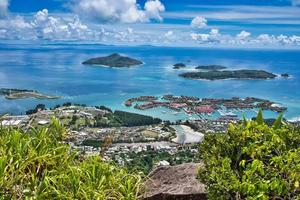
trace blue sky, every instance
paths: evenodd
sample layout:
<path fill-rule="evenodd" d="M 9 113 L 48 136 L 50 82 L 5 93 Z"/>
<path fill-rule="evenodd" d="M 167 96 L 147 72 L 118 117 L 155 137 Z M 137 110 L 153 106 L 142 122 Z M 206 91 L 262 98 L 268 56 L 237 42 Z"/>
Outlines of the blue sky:
<path fill-rule="evenodd" d="M 37 40 L 54 41 L 61 40 L 68 41 L 95 42 L 111 44 L 124 44 L 135 45 L 144 44 L 176 46 L 222 45 L 235 46 L 289 46 L 298 48 L 300 44 L 300 0 L 228 0 L 224 1 L 218 0 L 186 0 L 182 1 L 166 0 L 67 0 L 0 0 L 0 40 Z"/>
<path fill-rule="evenodd" d="M 164 0 L 163 3 L 171 10 L 180 10 L 182 7 L 182 5 L 239 5 L 243 5 L 266 6 L 290 6 L 292 1 L 286 0 L 228 0 L 224 1 L 220 0 L 186 0 L 182 1 L 170 0 Z M 21 0 L 11 0 L 9 8 L 13 12 L 36 12 L 45 8 L 46 8 L 50 11 L 54 11 L 67 12 L 67 8 L 63 5 L 71 1 L 63 0 L 25 0 L 27 1 Z M 137 3 L 143 5 L 146 0 L 138 0 Z"/>

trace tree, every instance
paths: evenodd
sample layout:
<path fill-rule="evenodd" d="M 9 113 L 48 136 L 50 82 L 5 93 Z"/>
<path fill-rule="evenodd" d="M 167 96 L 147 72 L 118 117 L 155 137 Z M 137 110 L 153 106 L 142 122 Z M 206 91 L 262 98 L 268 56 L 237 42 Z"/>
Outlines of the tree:
<path fill-rule="evenodd" d="M 204 167 L 200 168 L 198 174 L 200 181 L 207 185 L 208 195 L 209 199 L 300 199 L 300 189 L 299 185 L 300 177 L 300 133 L 299 128 L 281 123 L 282 115 L 277 119 L 273 126 L 267 126 L 263 122 L 262 112 L 258 114 L 257 121 L 246 121 L 236 126 L 230 125 L 227 134 L 215 134 L 207 135 L 204 140 L 199 149 L 199 153 L 202 158 L 204 163 Z"/>
<path fill-rule="evenodd" d="M 0 127 L 0 199 L 58 199 L 62 200 L 77 199 L 87 200 L 94 199 L 109 200 L 114 199 L 133 200 L 138 199 L 142 193 L 141 189 L 142 185 L 140 174 L 129 173 L 127 170 L 102 161 L 99 156 L 93 156 L 85 158 L 76 152 L 70 149 L 70 146 L 62 143 L 62 140 L 65 136 L 66 130 L 61 126 L 57 120 L 53 120 L 49 126 L 38 129 L 31 129 L 26 132 L 18 129 Z"/>

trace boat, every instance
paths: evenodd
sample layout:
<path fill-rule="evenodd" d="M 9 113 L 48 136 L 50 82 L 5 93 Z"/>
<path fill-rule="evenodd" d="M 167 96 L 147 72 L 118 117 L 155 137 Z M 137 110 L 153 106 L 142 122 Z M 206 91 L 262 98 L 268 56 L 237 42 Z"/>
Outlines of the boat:
<path fill-rule="evenodd" d="M 232 112 L 227 112 L 220 110 L 218 111 L 221 116 L 224 117 L 232 117 L 233 118 L 238 117 L 238 115 Z"/>

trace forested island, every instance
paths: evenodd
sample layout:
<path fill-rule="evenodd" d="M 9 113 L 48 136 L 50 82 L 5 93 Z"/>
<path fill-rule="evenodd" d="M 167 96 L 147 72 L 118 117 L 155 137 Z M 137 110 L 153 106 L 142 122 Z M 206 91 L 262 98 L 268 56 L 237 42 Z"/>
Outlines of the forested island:
<path fill-rule="evenodd" d="M 227 67 L 220 65 L 201 65 L 197 67 L 194 69 L 205 70 L 209 71 L 216 70 L 223 70 L 227 68 Z"/>
<path fill-rule="evenodd" d="M 93 58 L 86 61 L 81 64 L 88 65 L 95 65 L 111 67 L 123 68 L 124 67 L 129 67 L 143 64 L 143 62 L 129 57 L 122 56 L 116 53 L 115 53 L 108 56 L 102 57 Z"/>
<path fill-rule="evenodd" d="M 197 79 L 214 80 L 233 79 L 273 79 L 277 76 L 275 74 L 262 70 L 235 70 L 231 71 L 227 70 L 221 71 L 213 70 L 215 71 L 201 72 L 191 72 L 180 74 L 179 76 L 186 78 L 193 79 Z"/>
<path fill-rule="evenodd" d="M 0 88 L 0 96 L 4 96 L 6 99 L 10 100 L 21 99 L 28 98 L 45 99 L 58 99 L 61 97 L 57 96 L 53 96 L 42 94 L 37 91 L 24 89 L 16 89 Z"/>

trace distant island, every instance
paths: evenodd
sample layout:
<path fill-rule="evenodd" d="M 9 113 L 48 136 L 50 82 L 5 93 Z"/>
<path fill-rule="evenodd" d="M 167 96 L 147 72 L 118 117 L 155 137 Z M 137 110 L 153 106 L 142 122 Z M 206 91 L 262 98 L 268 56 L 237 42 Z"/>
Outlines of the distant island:
<path fill-rule="evenodd" d="M 215 71 L 201 72 L 191 72 L 180 74 L 179 76 L 186 78 L 193 79 L 197 79 L 214 80 L 233 79 L 273 79 L 277 76 L 276 75 L 269 72 L 267 72 L 263 70 L 237 70 L 231 71 L 227 70 L 221 71 L 213 70 Z"/>
<path fill-rule="evenodd" d="M 4 96 L 4 97 L 9 100 L 22 99 L 27 98 L 44 99 L 58 99 L 61 97 L 57 96 L 53 96 L 42 94 L 38 92 L 33 90 L 19 89 L 14 89 L 0 88 L 0 96 Z"/>
<path fill-rule="evenodd" d="M 129 67 L 143 64 L 144 63 L 140 61 L 129 57 L 122 56 L 116 53 L 113 54 L 105 57 L 99 57 L 90 59 L 82 63 L 82 64 L 87 65 L 97 65 L 111 67 L 123 68 L 124 67 Z"/>
<path fill-rule="evenodd" d="M 280 75 L 282 76 L 281 77 L 285 78 L 289 78 L 291 76 L 289 74 L 285 73 Z"/>
<path fill-rule="evenodd" d="M 227 67 L 219 65 L 201 65 L 197 67 L 194 69 L 205 70 L 211 71 L 214 70 L 222 70 L 227 68 Z"/>
<path fill-rule="evenodd" d="M 178 63 L 173 65 L 173 69 L 179 69 L 184 68 L 187 66 L 183 63 Z"/>

